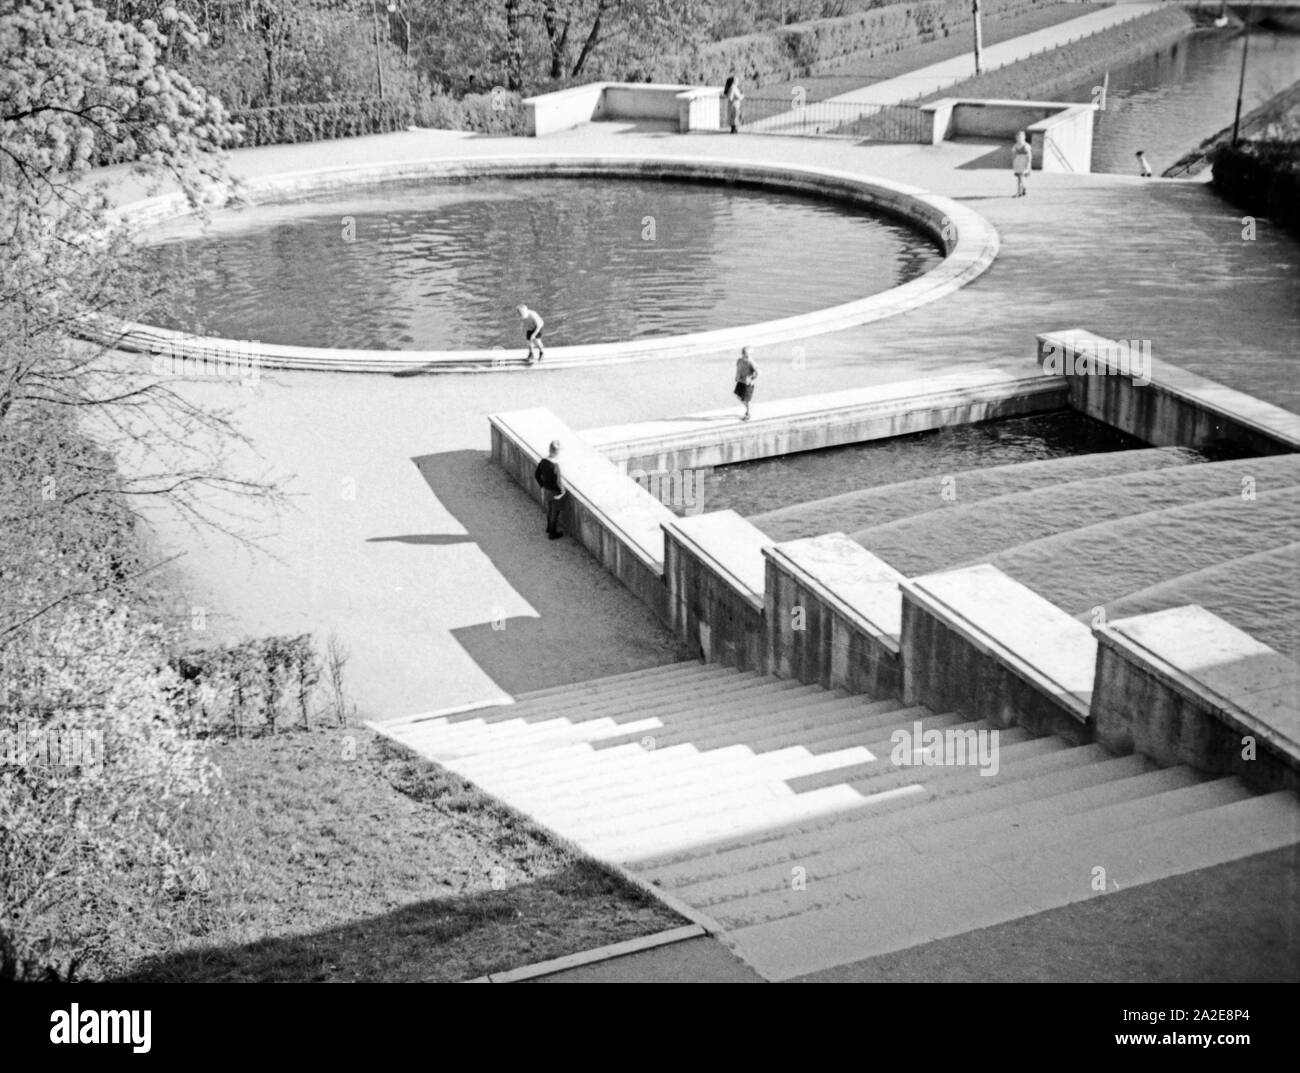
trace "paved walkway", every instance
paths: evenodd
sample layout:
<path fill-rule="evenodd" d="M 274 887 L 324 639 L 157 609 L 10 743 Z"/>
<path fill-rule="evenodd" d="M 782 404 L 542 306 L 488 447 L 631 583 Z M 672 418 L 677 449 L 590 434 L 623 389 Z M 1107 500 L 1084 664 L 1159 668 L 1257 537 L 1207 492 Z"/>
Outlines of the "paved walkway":
<path fill-rule="evenodd" d="M 1046 50 L 1059 47 L 1160 9 L 1164 5 L 1159 2 L 1135 2 L 1119 4 L 982 49 L 982 71 L 992 71 Z M 892 105 L 934 93 L 972 77 L 974 73 L 973 52 L 927 66 L 907 74 L 832 97 L 827 101 L 857 104 Z"/>
<path fill-rule="evenodd" d="M 348 680 L 365 716 L 382 718 L 499 698 L 509 693 L 669 662 L 677 652 L 670 636 L 580 548 L 569 542 L 545 543 L 534 504 L 484 457 L 489 445 L 486 414 L 543 405 L 577 429 L 642 421 L 729 404 L 734 353 L 625 366 L 410 378 L 280 372 L 251 390 L 215 381 L 184 383 L 183 390 L 200 404 L 231 407 L 257 453 L 232 446 L 232 463 L 284 476 L 292 508 L 281 516 L 257 513 L 249 525 L 266 553 L 252 556 L 219 533 L 196 534 L 172 517 L 158 518 L 160 541 L 184 557 L 191 603 L 207 607 L 215 636 L 280 632 L 337 633 L 353 653 Z M 755 406 L 771 400 L 987 366 L 1019 372 L 1032 368 L 1036 332 L 1080 325 L 1116 338 L 1151 338 L 1155 355 L 1300 411 L 1294 354 L 1300 351 L 1300 277 L 1294 272 L 1300 245 L 1262 225 L 1255 241 L 1242 241 L 1240 215 L 1200 182 L 1144 181 L 1124 176 L 1034 174 L 1029 198 L 1015 199 L 997 146 L 982 143 L 870 146 L 800 137 L 681 135 L 606 122 L 538 140 L 426 131 L 236 152 L 231 163 L 239 176 L 388 160 L 532 154 L 663 154 L 817 164 L 895 180 L 960 199 L 992 222 L 1003 240 L 998 260 L 978 281 L 937 304 L 856 329 L 755 352 L 764 374 Z M 117 188 L 125 200 L 139 195 L 139 184 L 129 178 Z"/>

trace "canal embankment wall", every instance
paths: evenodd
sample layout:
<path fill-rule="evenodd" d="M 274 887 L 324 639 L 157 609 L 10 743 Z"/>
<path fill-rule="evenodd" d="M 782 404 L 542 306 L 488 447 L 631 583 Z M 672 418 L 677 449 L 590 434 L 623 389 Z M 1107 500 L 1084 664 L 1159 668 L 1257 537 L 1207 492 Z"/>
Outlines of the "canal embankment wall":
<path fill-rule="evenodd" d="M 1194 19 L 1186 9 L 1178 6 L 1151 13 L 1080 40 L 1027 58 L 969 79 L 924 98 L 925 103 L 942 98 L 970 98 L 1028 100 L 1056 100 L 1059 94 L 1093 75 L 1100 79 L 1106 70 L 1134 61 L 1159 50 L 1195 32 L 1221 32 L 1217 31 L 1198 31 Z"/>

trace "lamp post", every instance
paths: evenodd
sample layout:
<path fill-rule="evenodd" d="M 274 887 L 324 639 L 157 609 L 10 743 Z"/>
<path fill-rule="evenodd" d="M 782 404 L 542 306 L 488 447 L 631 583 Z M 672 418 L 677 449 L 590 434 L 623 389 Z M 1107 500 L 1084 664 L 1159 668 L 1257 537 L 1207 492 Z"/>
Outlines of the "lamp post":
<path fill-rule="evenodd" d="M 372 0 L 372 6 L 374 21 L 374 41 L 375 57 L 379 96 L 381 101 L 385 99 L 383 74 L 380 47 L 379 24 L 378 5 L 377 0 Z"/>
<path fill-rule="evenodd" d="M 973 27 L 974 37 L 974 54 L 975 74 L 979 75 L 981 71 L 982 37 L 980 0 L 972 0 Z"/>
<path fill-rule="evenodd" d="M 410 50 L 411 28 L 410 20 L 405 14 L 405 10 L 394 0 L 388 0 L 387 11 L 391 14 L 395 12 L 404 24 L 404 31 L 403 44 L 405 65 L 410 68 Z"/>
<path fill-rule="evenodd" d="M 1253 6 L 1253 2 L 1248 4 L 1246 17 L 1245 34 L 1239 80 L 1239 84 L 1231 144 L 1235 147 L 1238 143 L 1238 136 L 1241 113 L 1250 34 L 1250 25 Z"/>

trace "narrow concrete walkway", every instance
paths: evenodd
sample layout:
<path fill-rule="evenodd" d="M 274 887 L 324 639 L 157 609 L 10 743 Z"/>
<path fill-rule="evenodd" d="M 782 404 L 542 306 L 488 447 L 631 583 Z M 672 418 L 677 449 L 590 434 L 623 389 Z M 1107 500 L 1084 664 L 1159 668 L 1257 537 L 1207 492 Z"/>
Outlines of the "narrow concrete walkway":
<path fill-rule="evenodd" d="M 992 71 L 1049 49 L 1056 48 L 1158 10 L 1164 5 L 1158 2 L 1135 2 L 1120 4 L 982 49 L 982 71 Z M 936 92 L 972 77 L 975 73 L 973 52 L 921 68 L 911 73 L 828 98 L 828 102 L 880 105 L 897 104 Z"/>

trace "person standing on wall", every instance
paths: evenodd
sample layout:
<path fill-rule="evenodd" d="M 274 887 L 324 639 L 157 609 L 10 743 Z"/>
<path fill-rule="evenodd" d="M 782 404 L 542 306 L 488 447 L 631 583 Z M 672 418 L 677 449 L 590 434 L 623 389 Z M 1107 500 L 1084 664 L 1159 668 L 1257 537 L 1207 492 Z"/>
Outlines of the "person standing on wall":
<path fill-rule="evenodd" d="M 563 535 L 559 530 L 560 517 L 567 490 L 564 484 L 559 457 L 561 450 L 561 441 L 553 440 L 549 447 L 549 458 L 540 460 L 535 471 L 535 480 L 543 490 L 546 509 L 546 532 L 549 539 L 558 539 Z"/>
<path fill-rule="evenodd" d="M 758 370 L 751 360 L 749 347 L 744 347 L 736 365 L 734 394 L 744 403 L 745 409 L 741 421 L 747 421 L 751 419 L 750 406 L 754 391 L 754 384 L 758 375 Z"/>
<path fill-rule="evenodd" d="M 1016 136 L 1016 140 L 1012 148 L 1012 165 L 1017 184 L 1016 197 L 1026 196 L 1027 192 L 1027 182 L 1032 162 L 1032 152 L 1031 147 L 1027 141 L 1025 131 L 1019 131 Z"/>
<path fill-rule="evenodd" d="M 722 94 L 726 109 L 731 133 L 737 133 L 741 118 L 741 108 L 744 97 L 738 80 L 733 70 L 729 75 L 724 86 Z"/>
<path fill-rule="evenodd" d="M 1141 177 L 1153 177 L 1153 171 L 1145 156 L 1144 150 L 1137 150 L 1136 156 L 1139 166 Z"/>
<path fill-rule="evenodd" d="M 527 359 L 529 364 L 541 361 L 544 354 L 542 341 L 543 319 L 539 313 L 522 304 L 517 307 L 517 311 L 524 323 L 525 337 L 528 343 L 528 352 Z M 534 344 L 536 348 L 536 356 L 534 359 Z"/>

